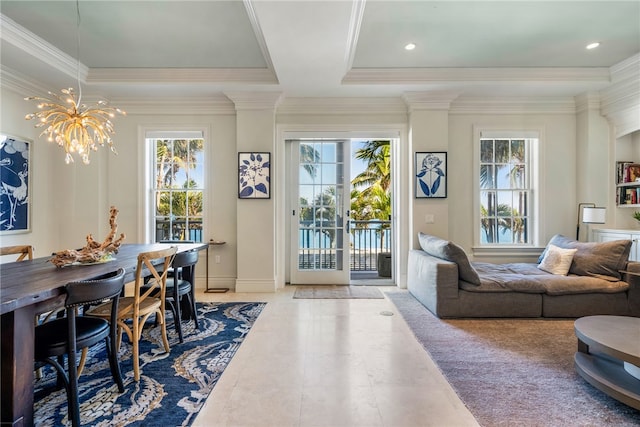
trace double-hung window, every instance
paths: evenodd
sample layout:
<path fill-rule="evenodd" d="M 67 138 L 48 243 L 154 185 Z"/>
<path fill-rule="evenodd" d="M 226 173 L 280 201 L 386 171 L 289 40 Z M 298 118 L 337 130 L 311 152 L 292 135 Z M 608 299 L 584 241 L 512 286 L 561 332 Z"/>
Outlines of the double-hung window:
<path fill-rule="evenodd" d="M 153 176 L 152 194 L 154 241 L 171 240 L 192 240 L 198 242 L 203 242 L 203 207 L 204 185 L 204 141 L 201 132 L 192 132 L 176 137 L 161 137 L 147 138 L 147 142 L 150 146 L 154 157 L 152 172 Z"/>
<path fill-rule="evenodd" d="M 525 246 L 532 245 L 535 241 L 534 231 L 536 227 L 535 207 L 537 202 L 535 172 L 538 143 L 538 132 L 526 131 L 484 131 L 479 133 L 477 159 L 479 160 L 478 175 L 476 180 L 479 199 L 479 211 L 476 216 L 478 220 L 475 229 L 479 246 L 497 246 L 508 245 Z"/>

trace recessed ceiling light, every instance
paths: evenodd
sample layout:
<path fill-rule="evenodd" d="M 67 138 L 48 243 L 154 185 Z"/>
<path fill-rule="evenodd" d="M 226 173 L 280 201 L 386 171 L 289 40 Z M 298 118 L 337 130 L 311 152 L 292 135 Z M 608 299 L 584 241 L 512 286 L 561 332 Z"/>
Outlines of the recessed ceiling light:
<path fill-rule="evenodd" d="M 586 46 L 586 49 L 592 49 L 596 48 L 601 44 L 598 42 L 594 42 L 589 44 Z"/>
<path fill-rule="evenodd" d="M 407 50 L 411 50 L 415 49 L 416 45 L 413 43 L 409 43 L 403 47 Z"/>

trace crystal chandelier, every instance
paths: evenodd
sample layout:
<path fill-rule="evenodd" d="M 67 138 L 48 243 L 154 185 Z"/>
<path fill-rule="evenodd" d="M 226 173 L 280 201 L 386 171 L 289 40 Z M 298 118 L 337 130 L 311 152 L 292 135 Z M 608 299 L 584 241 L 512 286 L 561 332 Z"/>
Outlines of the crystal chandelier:
<path fill-rule="evenodd" d="M 65 162 L 68 164 L 75 161 L 72 154 L 76 153 L 81 157 L 84 164 L 90 164 L 90 151 L 97 151 L 99 146 L 103 147 L 106 142 L 113 153 L 117 154 L 111 137 L 115 132 L 111 120 L 116 114 L 127 115 L 124 111 L 108 105 L 106 101 L 100 100 L 96 104 L 88 106 L 81 103 L 82 91 L 79 74 L 80 64 L 80 46 L 79 35 L 80 21 L 79 0 L 76 4 L 77 18 L 77 82 L 80 94 L 77 100 L 73 88 L 61 89 L 62 96 L 48 91 L 48 98 L 34 96 L 25 98 L 25 100 L 39 102 L 38 107 L 39 111 L 26 115 L 25 120 L 38 119 L 37 128 L 45 127 L 40 136 L 47 135 L 50 142 L 55 142 L 66 151 Z"/>
<path fill-rule="evenodd" d="M 108 106 L 108 102 L 100 100 L 94 105 L 88 106 L 84 104 L 79 104 L 80 99 L 76 100 L 73 88 L 61 89 L 63 96 L 48 92 L 49 98 L 35 97 L 28 97 L 24 100 L 34 100 L 39 102 L 38 107 L 39 111 L 26 115 L 25 119 L 29 120 L 37 118 L 39 122 L 34 127 L 46 127 L 39 136 L 47 135 L 50 142 L 55 142 L 66 151 L 65 163 L 69 164 L 74 161 L 72 153 L 76 153 L 81 157 L 84 164 L 90 164 L 90 151 L 98 151 L 98 146 L 104 146 L 105 141 L 113 153 L 117 154 L 111 136 L 114 132 L 113 124 L 110 119 L 114 117 L 116 113 L 126 115 L 126 113 L 118 108 Z"/>

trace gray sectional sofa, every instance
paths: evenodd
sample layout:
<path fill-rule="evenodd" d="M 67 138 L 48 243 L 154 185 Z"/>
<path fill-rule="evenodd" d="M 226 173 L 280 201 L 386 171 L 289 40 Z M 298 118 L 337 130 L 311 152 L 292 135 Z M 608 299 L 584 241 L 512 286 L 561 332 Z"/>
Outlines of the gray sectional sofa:
<path fill-rule="evenodd" d="M 596 243 L 581 243 L 557 234 L 552 238 L 537 263 L 492 264 L 469 261 L 464 251 L 453 243 L 434 236 L 419 233 L 420 249 L 410 250 L 408 262 L 408 291 L 436 316 L 443 318 L 476 317 L 580 317 L 590 315 L 624 315 L 640 317 L 640 277 L 625 272 L 640 273 L 640 262 L 628 262 L 631 240 Z M 552 274 L 539 267 L 543 266 L 548 269 L 548 261 L 556 255 L 558 248 L 568 253 L 568 272 Z"/>

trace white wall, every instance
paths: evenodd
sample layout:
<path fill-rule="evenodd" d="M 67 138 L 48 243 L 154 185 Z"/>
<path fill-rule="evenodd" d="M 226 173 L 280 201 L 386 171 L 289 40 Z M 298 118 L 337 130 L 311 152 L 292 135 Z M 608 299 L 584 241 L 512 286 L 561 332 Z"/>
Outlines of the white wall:
<path fill-rule="evenodd" d="M 565 234 L 570 237 L 575 235 L 576 185 L 576 119 L 574 114 L 543 114 L 539 113 L 525 114 L 477 114 L 452 114 L 449 119 L 449 167 L 450 181 L 448 238 L 463 247 L 469 254 L 474 253 L 472 249 L 474 237 L 473 224 L 474 207 L 472 203 L 473 197 L 473 179 L 471 175 L 473 168 L 474 145 L 473 132 L 474 127 L 505 129 L 542 129 L 544 134 L 542 137 L 540 189 L 543 193 L 541 204 L 541 225 L 539 246 L 544 246 L 551 236 L 557 233 Z M 482 258 L 482 261 L 531 261 L 531 259 Z"/>
<path fill-rule="evenodd" d="M 62 190 L 66 177 L 61 174 L 61 163 L 64 164 L 64 156 L 59 149 L 42 138 L 38 138 L 39 132 L 34 127 L 34 122 L 25 120 L 25 115 L 34 111 L 35 103 L 25 101 L 23 96 L 2 88 L 0 95 L 0 132 L 32 141 L 30 149 L 31 160 L 29 179 L 29 201 L 31 212 L 31 233 L 23 234 L 0 234 L 0 246 L 31 244 L 35 248 L 34 256 L 46 256 L 59 249 L 58 243 L 60 238 L 60 225 L 65 214 L 69 210 L 65 203 L 65 194 Z M 55 163 L 52 159 L 59 160 Z"/>
<path fill-rule="evenodd" d="M 603 130 L 603 122 L 591 116 L 587 120 L 564 108 L 557 111 L 491 108 L 493 100 L 475 100 L 475 109 L 467 108 L 462 101 L 452 103 L 450 110 L 416 114 L 410 119 L 407 107 L 402 100 L 388 100 L 378 103 L 374 111 L 355 107 L 346 99 L 342 103 L 349 107 L 337 112 L 339 105 L 334 99 L 321 108 L 317 103 L 297 101 L 278 106 L 273 125 L 261 126 L 273 129 L 362 130 L 396 129 L 401 132 L 401 184 L 398 188 L 400 236 L 397 278 L 400 285 L 406 272 L 406 251 L 416 245 L 415 236 L 418 231 L 431 232 L 459 243 L 467 252 L 472 253 L 473 237 L 473 127 L 534 127 L 544 129 L 542 168 L 543 192 L 541 246 L 556 232 L 571 236 L 575 233 L 578 186 L 577 159 L 584 159 L 592 168 L 611 163 L 614 159 L 578 155 L 578 140 L 587 142 L 590 147 L 597 147 Z M 119 230 L 127 234 L 126 242 L 138 242 L 143 235 L 144 195 L 140 191 L 144 150 L 140 146 L 144 129 L 194 126 L 208 131 L 207 156 L 210 162 L 207 179 L 205 237 L 227 241 L 226 245 L 211 248 L 212 254 L 220 255 L 222 263 L 216 264 L 210 259 L 210 286 L 233 286 L 238 276 L 237 248 L 245 242 L 237 242 L 237 155 L 239 145 L 237 116 L 232 103 L 203 106 L 186 104 L 161 106 L 148 104 L 117 105 L 128 111 L 128 116 L 116 118 L 116 146 L 119 153 L 116 157 L 105 149 L 93 154 L 90 167 L 79 162 L 65 166 L 61 150 L 37 138 L 31 123 L 24 120 L 24 115 L 34 108 L 19 95 L 3 89 L 0 131 L 33 139 L 32 180 L 33 232 L 26 234 L 0 236 L 3 245 L 29 243 L 36 246 L 36 256 L 44 256 L 61 249 L 82 246 L 87 232 L 100 240 L 107 232 L 109 206 L 114 205 L 120 209 L 118 220 Z M 413 151 L 448 151 L 448 198 L 438 201 L 413 199 Z M 251 241 L 275 258 L 274 276 L 282 277 L 285 253 L 273 240 L 286 237 L 283 219 L 285 194 L 283 181 L 274 184 L 275 231 L 259 242 Z M 264 142 L 250 132 L 244 132 L 242 149 L 264 150 Z M 280 163 L 284 158 L 283 141 L 274 136 L 274 160 Z M 275 179 L 285 179 L 281 163 L 274 166 Z M 424 222 L 425 213 L 434 213 L 436 222 L 428 227 Z M 590 135 L 595 120 L 598 137 Z M 201 264 L 197 276 L 205 275 Z M 246 120 L 241 126 L 251 127 Z"/>

